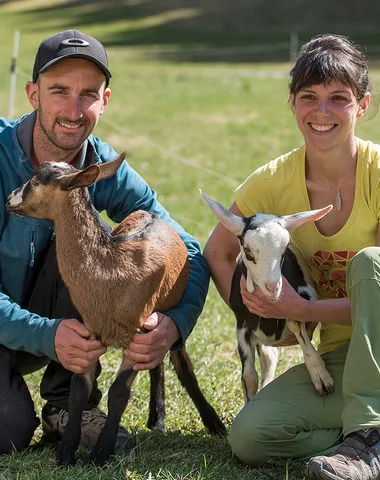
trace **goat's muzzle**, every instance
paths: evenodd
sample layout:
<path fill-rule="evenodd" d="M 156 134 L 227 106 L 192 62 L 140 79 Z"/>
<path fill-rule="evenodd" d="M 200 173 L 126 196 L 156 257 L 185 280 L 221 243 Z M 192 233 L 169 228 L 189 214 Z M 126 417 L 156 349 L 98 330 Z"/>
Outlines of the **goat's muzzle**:
<path fill-rule="evenodd" d="M 17 215 L 18 213 L 19 208 L 22 204 L 22 194 L 23 186 L 22 186 L 12 192 L 11 193 L 8 197 L 6 206 L 7 210 L 9 213 Z"/>

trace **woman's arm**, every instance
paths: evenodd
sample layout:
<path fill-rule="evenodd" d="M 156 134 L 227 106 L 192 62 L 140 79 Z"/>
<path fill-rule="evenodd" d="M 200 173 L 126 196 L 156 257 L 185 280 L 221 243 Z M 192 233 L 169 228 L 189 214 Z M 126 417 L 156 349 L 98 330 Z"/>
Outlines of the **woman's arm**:
<path fill-rule="evenodd" d="M 243 301 L 251 312 L 258 314 L 266 318 L 290 318 L 307 323 L 336 324 L 351 325 L 351 311 L 349 298 L 323 299 L 324 300 L 307 301 L 300 297 L 283 277 L 283 285 L 280 300 L 277 304 L 272 302 L 265 297 L 260 290 L 256 289 L 254 293 L 252 294 L 245 290 L 243 283 L 242 288 Z M 380 224 L 376 232 L 375 242 L 376 246 L 380 247 Z"/>
<path fill-rule="evenodd" d="M 351 324 L 350 307 L 349 299 L 345 298 L 312 301 L 308 301 L 300 297 L 283 276 L 283 285 L 279 301 L 272 301 L 265 297 L 258 287 L 253 293 L 249 293 L 245 288 L 244 278 L 241 285 L 243 300 L 250 311 L 265 318 L 290 318 L 307 323 L 328 323 Z M 222 225 L 218 224 L 211 235 L 204 248 L 204 255 L 209 266 L 214 283 L 225 303 L 229 305 L 232 276 L 236 266 L 236 258 L 240 251 L 237 237 Z M 229 210 L 236 215 L 243 216 L 235 202 Z"/>
<path fill-rule="evenodd" d="M 204 255 L 211 271 L 211 276 L 219 293 L 227 305 L 229 305 L 229 300 L 232 278 L 236 265 L 236 259 L 240 251 L 237 237 L 220 223 L 219 223 L 214 230 L 207 242 L 204 248 Z M 235 203 L 231 206 L 230 211 L 235 214 L 244 217 Z"/>
<path fill-rule="evenodd" d="M 310 301 L 306 301 L 307 305 L 302 315 L 297 320 L 305 322 L 318 322 L 322 324 L 326 324 L 331 323 L 336 324 L 351 325 L 351 317 L 350 300 L 345 297 L 343 298 L 329 299 Z"/>
<path fill-rule="evenodd" d="M 282 277 L 283 283 L 280 295 L 279 300 L 273 301 L 264 296 L 260 289 L 257 287 L 253 293 L 249 293 L 245 288 L 245 284 L 244 279 L 241 283 L 241 289 L 244 303 L 251 312 L 265 318 L 289 318 L 306 323 L 330 323 L 351 325 L 350 302 L 348 298 L 327 299 L 310 301 L 306 300 L 296 292 L 284 277 Z"/>

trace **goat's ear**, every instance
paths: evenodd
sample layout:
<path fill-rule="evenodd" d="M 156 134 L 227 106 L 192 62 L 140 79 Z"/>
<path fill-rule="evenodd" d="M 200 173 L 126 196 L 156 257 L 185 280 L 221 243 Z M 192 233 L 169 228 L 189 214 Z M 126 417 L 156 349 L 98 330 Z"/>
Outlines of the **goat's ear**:
<path fill-rule="evenodd" d="M 126 152 L 122 152 L 119 156 L 112 160 L 98 165 L 100 170 L 99 176 L 97 180 L 98 181 L 105 178 L 108 178 L 115 174 L 118 169 L 121 165 L 125 158 L 126 154 Z"/>
<path fill-rule="evenodd" d="M 242 218 L 234 214 L 225 208 L 217 202 L 213 200 L 208 197 L 200 190 L 200 192 L 207 203 L 219 221 L 229 230 L 237 236 L 241 234 L 245 226 L 245 224 Z"/>
<path fill-rule="evenodd" d="M 321 209 L 303 212 L 298 213 L 291 215 L 281 217 L 281 220 L 285 228 L 290 231 L 310 222 L 317 221 L 331 211 L 333 207 L 331 204 Z"/>
<path fill-rule="evenodd" d="M 84 170 L 76 173 L 64 175 L 59 178 L 60 184 L 62 190 L 72 190 L 76 188 L 83 188 L 88 187 L 95 183 L 99 176 L 99 165 L 91 165 Z"/>

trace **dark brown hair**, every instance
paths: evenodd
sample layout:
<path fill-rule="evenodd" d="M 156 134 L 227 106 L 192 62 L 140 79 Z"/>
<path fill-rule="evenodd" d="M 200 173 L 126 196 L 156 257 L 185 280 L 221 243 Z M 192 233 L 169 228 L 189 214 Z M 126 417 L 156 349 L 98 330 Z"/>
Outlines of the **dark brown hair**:
<path fill-rule="evenodd" d="M 289 88 L 290 94 L 296 94 L 302 89 L 311 85 L 328 84 L 333 80 L 339 80 L 346 86 L 351 88 L 358 101 L 362 100 L 366 93 L 371 91 L 371 86 L 368 71 L 368 62 L 361 48 L 345 36 L 334 34 L 323 34 L 312 38 L 309 42 L 303 45 L 296 56 L 296 62 L 290 73 L 290 79 Z"/>

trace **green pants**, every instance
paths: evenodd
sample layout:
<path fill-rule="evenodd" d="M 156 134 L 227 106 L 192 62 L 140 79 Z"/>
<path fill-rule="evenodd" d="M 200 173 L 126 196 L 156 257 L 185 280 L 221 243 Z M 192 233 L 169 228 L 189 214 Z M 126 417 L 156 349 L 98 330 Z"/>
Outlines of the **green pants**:
<path fill-rule="evenodd" d="M 362 250 L 351 260 L 347 274 L 347 290 L 351 303 L 351 312 L 353 331 L 350 344 L 323 355 L 326 366 L 335 383 L 335 392 L 325 397 L 321 397 L 316 393 L 308 372 L 304 364 L 293 367 L 261 390 L 245 406 L 233 422 L 229 439 L 233 453 L 243 462 L 252 466 L 257 466 L 273 459 L 285 459 L 289 458 L 308 459 L 316 455 L 331 454 L 341 441 L 343 436 L 359 429 L 380 426 L 380 247 L 370 247 Z"/>

